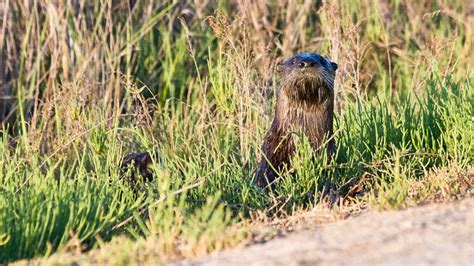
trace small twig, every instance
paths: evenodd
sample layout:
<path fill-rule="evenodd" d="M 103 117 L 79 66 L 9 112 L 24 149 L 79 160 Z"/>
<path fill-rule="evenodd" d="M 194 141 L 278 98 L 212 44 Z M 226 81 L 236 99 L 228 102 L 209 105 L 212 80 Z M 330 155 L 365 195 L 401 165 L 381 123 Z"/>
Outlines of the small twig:
<path fill-rule="evenodd" d="M 285 206 L 290 200 L 292 197 L 292 195 L 290 195 L 280 207 L 277 212 L 278 213 L 282 211 L 282 210 Z"/>

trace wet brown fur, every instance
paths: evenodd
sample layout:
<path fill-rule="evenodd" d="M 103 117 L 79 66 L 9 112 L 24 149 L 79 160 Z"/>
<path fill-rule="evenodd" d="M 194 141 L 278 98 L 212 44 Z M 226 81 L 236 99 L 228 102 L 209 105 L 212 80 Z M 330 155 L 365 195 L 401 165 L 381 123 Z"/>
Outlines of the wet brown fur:
<path fill-rule="evenodd" d="M 284 66 L 281 72 L 282 78 L 274 116 L 272 124 L 264 140 L 262 147 L 264 156 L 258 166 L 256 173 L 256 183 L 261 187 L 266 187 L 273 184 L 277 177 L 277 172 L 281 171 L 285 165 L 289 168 L 290 159 L 294 152 L 294 145 L 291 132 L 302 131 L 309 140 L 314 150 L 317 151 L 323 143 L 324 139 L 329 139 L 327 147 L 328 156 L 331 157 L 335 150 L 335 143 L 333 137 L 334 95 L 334 72 L 328 71 L 321 67 L 306 69 L 289 69 Z"/>

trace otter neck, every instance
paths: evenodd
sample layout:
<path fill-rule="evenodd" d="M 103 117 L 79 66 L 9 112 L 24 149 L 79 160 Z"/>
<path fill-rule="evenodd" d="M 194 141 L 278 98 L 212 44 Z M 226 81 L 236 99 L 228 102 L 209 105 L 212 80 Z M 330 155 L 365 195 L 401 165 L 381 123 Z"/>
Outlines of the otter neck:
<path fill-rule="evenodd" d="M 318 100 L 293 99 L 284 93 L 283 92 L 278 95 L 278 99 L 276 109 L 275 118 L 274 122 L 278 123 L 283 132 L 296 131 L 302 131 L 309 140 L 314 149 L 319 148 L 323 141 L 325 136 L 328 137 L 332 136 L 333 132 L 333 113 L 334 99 L 331 93 L 327 98 L 322 101 Z"/>

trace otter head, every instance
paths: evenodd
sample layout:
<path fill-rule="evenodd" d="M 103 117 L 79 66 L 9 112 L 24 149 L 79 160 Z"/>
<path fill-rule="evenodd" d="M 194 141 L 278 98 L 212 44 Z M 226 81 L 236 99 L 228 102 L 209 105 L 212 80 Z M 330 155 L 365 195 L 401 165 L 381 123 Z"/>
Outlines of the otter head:
<path fill-rule="evenodd" d="M 337 64 L 318 54 L 312 53 L 302 53 L 281 63 L 278 67 L 278 71 L 282 77 L 281 82 L 281 93 L 285 93 L 290 99 L 308 101 L 317 103 L 321 103 L 332 97 L 334 93 L 333 89 L 334 85 L 335 72 L 338 66 Z"/>

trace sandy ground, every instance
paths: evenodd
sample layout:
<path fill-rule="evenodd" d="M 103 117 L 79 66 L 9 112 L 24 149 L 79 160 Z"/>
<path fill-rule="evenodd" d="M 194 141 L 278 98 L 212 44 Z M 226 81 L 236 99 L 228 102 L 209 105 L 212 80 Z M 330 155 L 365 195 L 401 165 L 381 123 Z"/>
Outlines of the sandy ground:
<path fill-rule="evenodd" d="M 317 229 L 298 232 L 260 244 L 238 249 L 231 250 L 193 260 L 179 261 L 176 265 L 381 265 L 474 265 L 474 197 L 457 202 L 431 205 L 399 211 L 376 213 L 370 213 L 357 217 L 325 225 Z"/>

